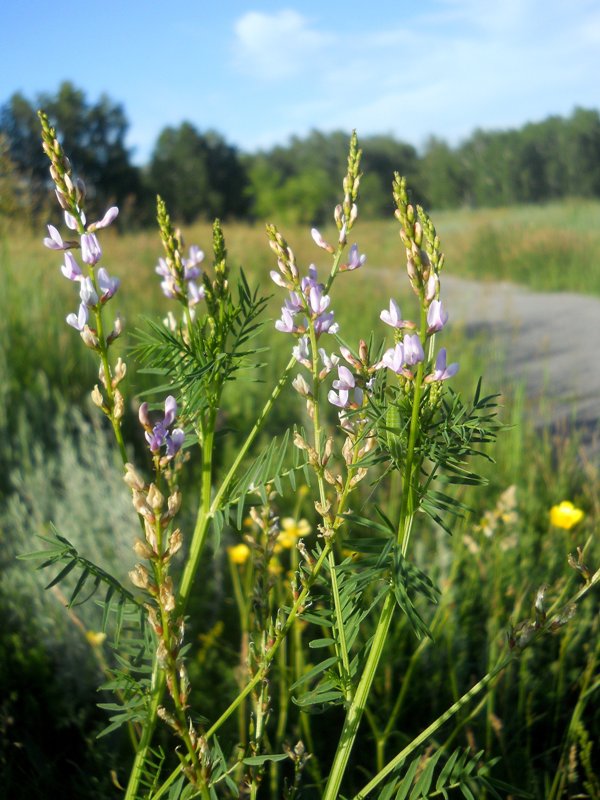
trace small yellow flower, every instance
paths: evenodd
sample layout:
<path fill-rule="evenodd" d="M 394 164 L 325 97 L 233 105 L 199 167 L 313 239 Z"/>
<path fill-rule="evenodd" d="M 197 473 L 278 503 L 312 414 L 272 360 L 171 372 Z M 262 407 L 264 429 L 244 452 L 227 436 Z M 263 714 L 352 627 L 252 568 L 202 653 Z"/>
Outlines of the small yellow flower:
<path fill-rule="evenodd" d="M 270 559 L 268 563 L 268 570 L 270 574 L 276 577 L 283 572 L 283 568 L 276 555 L 273 555 Z"/>
<path fill-rule="evenodd" d="M 583 519 L 584 513 L 581 509 L 575 507 L 573 503 L 569 501 L 562 501 L 561 503 L 552 507 L 550 511 L 550 520 L 551 524 L 557 527 L 569 530 L 577 524 Z"/>
<path fill-rule="evenodd" d="M 284 548 L 289 549 L 293 548 L 299 538 L 306 536 L 310 533 L 312 529 L 310 523 L 305 519 L 296 520 L 290 517 L 286 517 L 281 520 L 281 530 L 277 538 L 277 542 Z"/>
<path fill-rule="evenodd" d="M 102 645 L 106 638 L 106 633 L 102 632 L 97 632 L 89 630 L 90 631 L 86 631 L 86 637 L 91 646 L 98 647 Z"/>
<path fill-rule="evenodd" d="M 230 558 L 233 564 L 242 565 L 247 561 L 250 555 L 250 548 L 244 543 L 240 543 L 236 545 L 228 547 L 227 550 Z"/>

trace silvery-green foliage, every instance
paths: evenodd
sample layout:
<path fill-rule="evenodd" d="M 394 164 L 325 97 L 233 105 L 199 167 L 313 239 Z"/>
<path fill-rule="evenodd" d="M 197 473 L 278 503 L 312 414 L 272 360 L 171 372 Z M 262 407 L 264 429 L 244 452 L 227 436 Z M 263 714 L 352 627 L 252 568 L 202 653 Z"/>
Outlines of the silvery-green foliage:
<path fill-rule="evenodd" d="M 55 450 L 51 453 L 34 440 L 23 421 L 20 436 L 24 458 L 19 469 L 14 470 L 11 477 L 13 490 L 7 500 L 2 523 L 2 570 L 0 574 L 0 587 L 12 614 L 30 627 L 35 626 L 46 646 L 59 654 L 68 644 L 69 662 L 76 652 L 86 658 L 90 648 L 64 606 L 78 575 L 69 576 L 59 591 L 44 592 L 44 588 L 55 575 L 49 570 L 32 570 L 30 563 L 15 560 L 16 556 L 42 548 L 38 536 L 49 534 L 48 521 L 77 548 L 81 555 L 95 563 L 101 564 L 118 579 L 124 581 L 134 559 L 130 544 L 136 521 L 127 490 L 115 465 L 117 454 L 106 433 L 99 423 L 76 411 L 62 411 L 54 420 Z M 102 612 L 94 603 L 86 603 L 72 610 L 88 629 L 99 629 Z"/>

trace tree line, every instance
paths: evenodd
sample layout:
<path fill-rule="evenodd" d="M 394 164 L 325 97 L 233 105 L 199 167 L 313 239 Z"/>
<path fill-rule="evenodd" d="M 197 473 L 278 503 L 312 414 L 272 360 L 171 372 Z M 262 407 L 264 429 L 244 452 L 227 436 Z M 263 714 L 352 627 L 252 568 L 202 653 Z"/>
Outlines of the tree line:
<path fill-rule="evenodd" d="M 55 94 L 40 94 L 31 101 L 17 92 L 0 107 L 0 215 L 40 216 L 47 206 L 49 186 L 46 160 L 39 143 L 38 107 L 46 110 L 71 157 L 76 171 L 91 189 L 87 202 L 101 212 L 108 204 L 119 204 L 125 224 L 150 224 L 153 220 L 156 193 L 162 194 L 174 218 L 186 224 L 200 218 L 274 219 L 316 225 L 329 216 L 339 190 L 332 176 L 344 174 L 349 134 L 341 131 L 325 134 L 315 130 L 305 137 L 292 137 L 287 144 L 254 153 L 241 153 L 216 131 L 201 131 L 188 122 L 161 130 L 147 164 L 140 168 L 132 163 L 132 152 L 125 144 L 128 122 L 123 106 L 105 95 L 91 103 L 82 90 L 65 81 Z M 367 217 L 385 216 L 391 209 L 390 179 L 394 169 L 406 175 L 418 201 L 430 208 L 480 207 L 543 202 L 567 197 L 600 198 L 600 113 L 577 107 L 569 117 L 556 116 L 512 130 L 492 131 L 476 130 L 468 139 L 453 148 L 441 138 L 431 137 L 421 151 L 388 135 L 362 137 L 364 179 L 361 188 L 361 211 Z"/>

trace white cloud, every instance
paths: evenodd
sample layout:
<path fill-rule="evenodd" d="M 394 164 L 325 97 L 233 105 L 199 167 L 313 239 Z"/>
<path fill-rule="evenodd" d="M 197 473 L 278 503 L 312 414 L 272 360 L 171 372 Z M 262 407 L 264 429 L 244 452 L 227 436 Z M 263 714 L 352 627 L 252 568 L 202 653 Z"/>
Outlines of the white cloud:
<path fill-rule="evenodd" d="M 235 57 L 237 65 L 240 69 L 261 79 L 278 80 L 291 77 L 299 74 L 318 57 L 322 56 L 325 47 L 331 41 L 332 37 L 311 27 L 309 21 L 297 11 L 290 9 L 285 9 L 272 14 L 254 11 L 248 12 L 234 22 L 235 42 Z"/>

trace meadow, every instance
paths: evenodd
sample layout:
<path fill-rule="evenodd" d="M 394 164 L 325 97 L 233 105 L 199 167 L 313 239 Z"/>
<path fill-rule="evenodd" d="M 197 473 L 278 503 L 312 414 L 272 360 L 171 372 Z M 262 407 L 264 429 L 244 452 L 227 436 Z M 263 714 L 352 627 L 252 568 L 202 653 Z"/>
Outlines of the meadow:
<path fill-rule="evenodd" d="M 123 731 L 95 740 L 108 718 L 95 707 L 98 676 L 111 670 L 113 655 L 99 633 L 99 612 L 93 603 L 66 610 L 61 588 L 43 592 L 53 573 L 35 571 L 31 563 L 14 561 L 17 554 L 38 549 L 34 536 L 48 533 L 50 521 L 91 560 L 104 559 L 124 583 L 135 558 L 130 545 L 136 520 L 116 464 L 117 454 L 88 396 L 98 374 L 94 358 L 63 320 L 74 308 L 72 287 L 60 275 L 56 260 L 41 245 L 42 233 L 5 225 L 0 243 L 0 269 L 4 286 L 0 301 L 0 500 L 2 504 L 0 602 L 5 622 L 0 641 L 2 683 L 0 778 L 10 797 L 118 797 L 129 745 Z M 500 395 L 503 429 L 483 468 L 486 486 L 455 489 L 464 514 L 445 519 L 452 536 L 423 516 L 415 524 L 413 559 L 442 590 L 437 606 L 424 612 L 434 638 L 416 639 L 406 618 L 399 619 L 387 640 L 355 756 L 353 777 L 344 790 L 348 797 L 494 666 L 506 648 L 510 629 L 535 613 L 536 594 L 544 585 L 550 608 L 556 607 L 581 585 L 582 560 L 593 573 L 600 562 L 598 466 L 581 452 L 575 429 L 553 430 L 524 422 L 528 400 L 518 385 L 494 385 L 492 377 L 483 390 Z M 451 753 L 458 746 L 493 763 L 489 773 L 516 788 L 501 795 L 547 799 L 599 797 L 598 742 L 600 737 L 598 599 L 592 591 L 566 626 L 533 644 L 490 682 L 488 689 L 436 731 L 426 745 Z M 600 203 L 572 201 L 544 206 L 434 213 L 450 275 L 484 281 L 514 281 L 535 289 L 600 295 Z M 259 566 L 231 561 L 226 548 L 242 541 L 234 525 L 226 525 L 200 573 L 207 590 L 191 595 L 188 665 L 195 706 L 211 720 L 240 679 L 240 642 L 247 642 L 239 588 L 249 591 Z M 238 265 L 271 296 L 257 342 L 273 349 L 224 394 L 216 472 L 224 471 L 290 356 L 290 341 L 272 328 L 283 298 L 267 277 L 275 265 L 262 225 L 227 224 L 223 227 L 234 281 Z M 124 434 L 129 453 L 140 454 L 145 446 L 137 424 L 138 395 L 151 387 L 154 376 L 135 369 L 130 349 L 145 317 L 162 319 L 171 306 L 160 293 L 154 267 L 162 250 L 156 233 L 120 234 L 110 230 L 103 237 L 106 265 L 122 282 L 116 301 L 127 331 L 117 346 L 128 364 Z M 359 221 L 352 235 L 368 258 L 364 267 L 336 282 L 334 301 L 341 339 L 369 335 L 392 295 L 408 306 L 412 299 L 396 221 Z M 282 702 L 270 723 L 269 736 L 279 746 L 302 740 L 315 756 L 307 762 L 303 797 L 315 797 L 332 755 L 331 732 L 340 722 L 340 707 L 309 714 Z M 469 397 L 486 367 L 478 341 L 451 327 L 444 338 L 450 352 L 460 352 L 461 369 L 452 386 Z M 309 423 L 302 400 L 290 388 L 284 390 L 259 439 L 264 447 L 294 419 Z M 315 511 L 305 494 L 286 483 L 272 505 L 297 520 L 316 528 Z M 281 227 L 301 266 L 323 257 L 304 227 Z M 181 480 L 184 499 L 181 527 L 193 525 L 191 498 L 199 474 L 195 468 Z M 566 499 L 584 512 L 573 526 L 550 516 L 550 509 Z M 285 598 L 287 573 L 297 556 L 286 550 L 274 575 L 275 592 Z M 184 231 L 185 242 L 210 250 L 210 225 L 197 224 Z M 377 502 L 391 518 L 398 512 L 399 486 L 392 481 Z M 262 775 L 264 796 L 282 797 L 277 764 Z M 244 712 L 226 728 L 228 747 L 247 736 Z M 297 678 L 314 664 L 310 651 L 289 668 Z M 282 656 L 281 675 L 288 669 L 286 659 L 301 658 L 296 640 Z M 367 485 L 360 493 L 360 512 L 373 501 Z M 470 788 L 448 788 L 449 797 L 469 796 Z M 285 692 L 292 678 L 273 683 L 273 692 Z M 375 630 L 369 618 L 361 634 L 366 641 Z M 432 787 L 428 797 L 448 796 Z M 335 240 L 334 228 L 321 231 Z M 498 343 L 498 362 L 506 357 Z M 477 797 L 495 796 L 485 789 Z"/>

